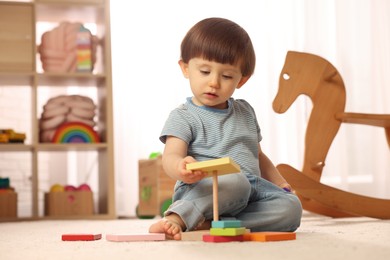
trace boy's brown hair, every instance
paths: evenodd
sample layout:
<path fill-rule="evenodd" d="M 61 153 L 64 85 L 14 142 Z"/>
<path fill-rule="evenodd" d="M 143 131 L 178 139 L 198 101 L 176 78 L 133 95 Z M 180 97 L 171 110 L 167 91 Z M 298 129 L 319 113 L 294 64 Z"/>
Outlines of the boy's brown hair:
<path fill-rule="evenodd" d="M 221 18 L 207 18 L 197 23 L 188 31 L 181 44 L 181 58 L 183 62 L 188 63 L 190 59 L 200 57 L 204 59 L 221 63 L 235 65 L 240 63 L 242 76 L 251 76 L 254 71 L 256 59 L 254 49 L 250 38 L 247 32 L 237 24 L 227 19 Z"/>

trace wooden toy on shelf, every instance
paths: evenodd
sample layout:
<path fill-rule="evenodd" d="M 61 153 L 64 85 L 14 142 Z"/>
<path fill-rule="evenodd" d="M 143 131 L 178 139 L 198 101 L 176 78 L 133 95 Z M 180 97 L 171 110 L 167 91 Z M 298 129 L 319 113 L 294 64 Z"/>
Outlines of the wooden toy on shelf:
<path fill-rule="evenodd" d="M 76 70 L 79 72 L 89 72 L 93 70 L 92 55 L 92 48 L 93 50 L 92 41 L 93 37 L 91 33 L 88 29 L 81 25 L 78 30 L 76 39 L 77 45 L 76 49 L 77 57 Z"/>
<path fill-rule="evenodd" d="M 0 177 L 0 190 L 3 189 L 9 189 L 10 187 L 10 181 L 9 177 L 4 177 L 6 178 Z"/>
<path fill-rule="evenodd" d="M 54 134 L 52 142 L 55 143 L 99 143 L 99 136 L 95 130 L 90 126 L 81 122 L 67 122 L 69 123 L 64 123 L 57 128 Z"/>
<path fill-rule="evenodd" d="M 99 40 L 96 36 L 92 35 L 89 29 L 85 28 L 83 24 L 76 22 L 75 23 L 69 22 L 61 22 L 58 26 L 51 30 L 44 33 L 41 38 L 41 43 L 38 48 L 39 55 L 42 62 L 42 66 L 45 72 L 91 72 L 96 61 L 96 51 Z"/>
<path fill-rule="evenodd" d="M 96 116 L 96 111 L 97 107 L 94 101 L 89 97 L 81 95 L 59 95 L 49 99 L 43 107 L 43 111 L 39 120 L 40 142 L 67 143 L 73 143 L 77 142 L 81 143 L 98 143 L 100 139 L 98 133 L 93 129 L 97 127 Z"/>
<path fill-rule="evenodd" d="M 0 143 L 24 143 L 26 136 L 24 133 L 18 133 L 16 132 L 12 129 L 0 129 Z"/>

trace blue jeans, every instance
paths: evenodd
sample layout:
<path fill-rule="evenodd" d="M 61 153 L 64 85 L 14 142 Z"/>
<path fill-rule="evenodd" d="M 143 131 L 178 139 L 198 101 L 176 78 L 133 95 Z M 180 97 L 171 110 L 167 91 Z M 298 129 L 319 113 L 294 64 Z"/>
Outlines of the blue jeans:
<path fill-rule="evenodd" d="M 259 231 L 295 231 L 300 225 L 302 213 L 302 206 L 297 196 L 278 187 L 265 179 L 255 176 L 248 176 L 242 174 L 231 174 L 219 176 L 218 181 L 218 196 L 219 202 L 218 208 L 220 217 L 233 217 L 242 221 L 242 226 L 251 229 L 252 232 Z M 172 204 L 165 213 L 166 216 L 173 213 L 178 214 L 184 222 L 188 231 L 194 230 L 205 221 L 213 219 L 213 205 L 212 178 L 206 178 L 195 184 L 186 184 L 179 181 L 175 187 L 175 191 Z"/>

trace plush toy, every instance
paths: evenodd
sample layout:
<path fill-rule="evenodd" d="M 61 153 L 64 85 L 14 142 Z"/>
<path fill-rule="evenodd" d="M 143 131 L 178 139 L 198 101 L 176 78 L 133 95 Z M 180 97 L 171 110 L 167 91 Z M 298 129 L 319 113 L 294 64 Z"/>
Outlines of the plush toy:
<path fill-rule="evenodd" d="M 38 48 L 43 69 L 46 72 L 65 72 L 88 71 L 92 71 L 94 63 L 96 62 L 96 50 L 98 42 L 98 38 L 94 35 L 80 23 L 61 22 L 56 28 L 44 33 L 41 38 L 41 43 Z"/>

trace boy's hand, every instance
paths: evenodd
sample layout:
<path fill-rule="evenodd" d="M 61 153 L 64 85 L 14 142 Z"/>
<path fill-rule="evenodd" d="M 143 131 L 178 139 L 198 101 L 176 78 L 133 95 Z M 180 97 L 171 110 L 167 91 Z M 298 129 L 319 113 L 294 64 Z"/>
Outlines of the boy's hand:
<path fill-rule="evenodd" d="M 186 165 L 190 163 L 196 162 L 196 161 L 193 157 L 189 156 L 187 156 L 182 160 L 180 161 L 178 166 L 179 170 L 180 180 L 184 182 L 185 183 L 190 184 L 195 183 L 199 181 L 204 178 L 207 174 L 202 171 L 196 170 L 197 171 L 188 170 L 186 169 Z"/>

